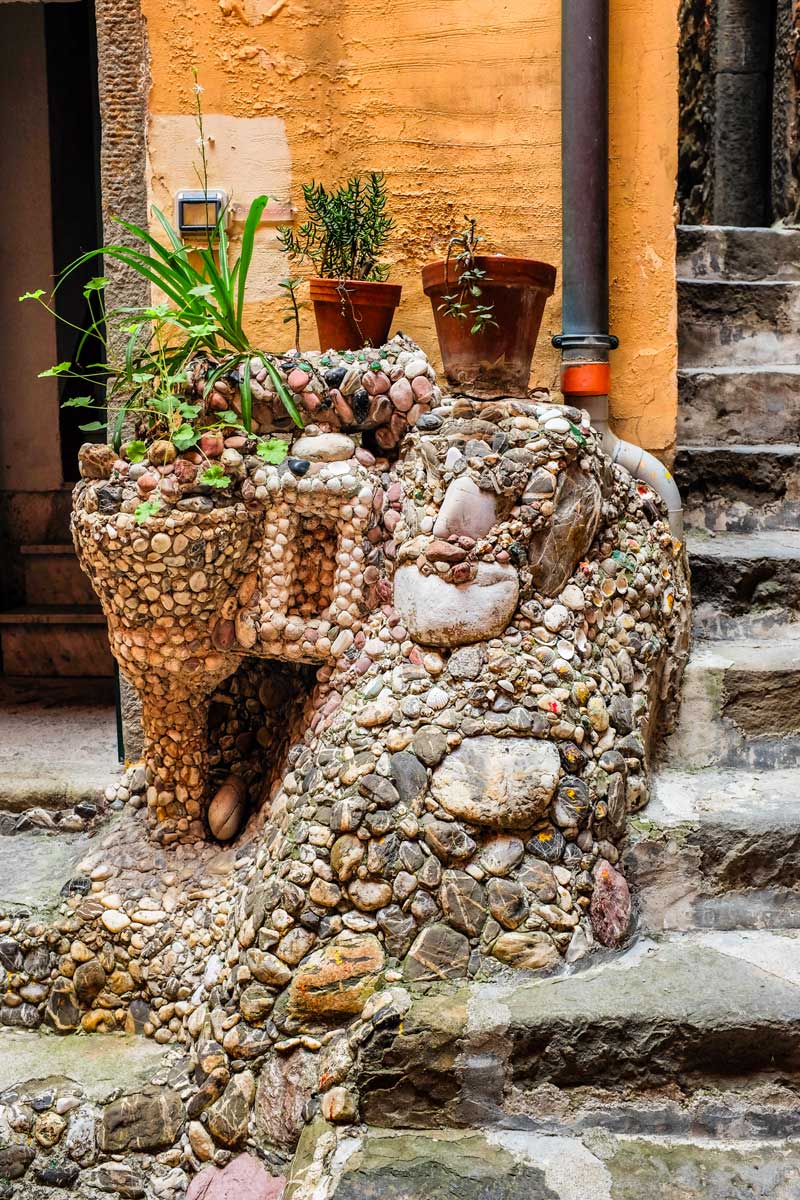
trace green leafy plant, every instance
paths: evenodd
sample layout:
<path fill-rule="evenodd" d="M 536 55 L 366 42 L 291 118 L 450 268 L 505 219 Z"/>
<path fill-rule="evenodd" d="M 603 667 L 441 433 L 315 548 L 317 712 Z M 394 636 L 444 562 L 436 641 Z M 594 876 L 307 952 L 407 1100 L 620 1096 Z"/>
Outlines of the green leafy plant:
<path fill-rule="evenodd" d="M 460 231 L 452 235 L 448 242 L 445 269 L 445 280 L 449 281 L 451 260 L 456 264 L 456 291 L 444 295 L 438 310 L 458 320 L 469 320 L 471 324 L 470 333 L 474 335 L 482 332 L 489 326 L 497 327 L 493 304 L 480 303 L 482 292 L 481 284 L 486 275 L 485 271 L 477 266 L 476 259 L 480 243 L 486 240 L 476 233 L 477 221 L 465 216 L 466 226 Z"/>
<path fill-rule="evenodd" d="M 87 341 L 97 339 L 105 351 L 102 360 L 85 366 L 63 361 L 41 374 L 64 376 L 104 387 L 109 403 L 119 409 L 112 440 L 118 449 L 127 414 L 145 414 L 147 436 L 169 436 L 179 450 L 191 447 L 190 424 L 198 418 L 202 407 L 185 402 L 191 365 L 206 362 L 205 395 L 222 376 L 234 376 L 238 381 L 241 404 L 241 425 L 248 434 L 252 428 L 251 358 L 259 358 L 289 415 L 300 428 L 303 424 L 297 404 L 273 362 L 253 342 L 244 324 L 247 280 L 253 257 L 256 233 L 269 198 L 262 194 L 251 203 L 243 227 L 239 254 L 231 267 L 225 212 L 221 212 L 203 247 L 185 243 L 160 208 L 153 208 L 163 241 L 140 226 L 118 217 L 114 218 L 131 239 L 131 244 L 111 243 L 84 254 L 64 269 L 49 299 L 41 288 L 19 298 L 38 302 L 58 321 L 54 300 L 56 291 L 73 272 L 99 257 L 114 260 L 131 269 L 167 299 L 147 306 L 107 309 L 103 299 L 108 279 L 100 275 L 83 287 L 90 318 L 83 328 L 68 322 L 79 336 L 76 360 Z M 202 151 L 202 184 L 207 192 L 207 170 L 200 86 L 195 83 L 196 115 Z M 66 401 L 68 407 L 102 407 L 88 395 Z M 110 347 L 124 341 L 122 357 L 115 356 Z M 103 422 L 92 422 L 84 430 L 104 428 Z"/>
<path fill-rule="evenodd" d="M 134 518 L 137 524 L 142 524 L 150 517 L 157 514 L 161 507 L 161 500 L 157 497 L 140 502 L 134 511 Z"/>
<path fill-rule="evenodd" d="M 365 176 L 356 175 L 343 184 L 328 191 L 323 185 L 312 182 L 302 187 L 307 216 L 296 232 L 289 226 L 281 226 L 278 231 L 279 244 L 292 260 L 310 263 L 319 277 L 343 280 L 385 281 L 390 269 L 377 261 L 393 228 L 393 219 L 386 214 L 387 196 L 384 173 L 372 172 Z"/>
<path fill-rule="evenodd" d="M 219 489 L 227 488 L 231 482 L 230 478 L 226 473 L 220 464 L 216 463 L 209 466 L 199 475 L 199 483 Z"/>
<path fill-rule="evenodd" d="M 256 449 L 256 454 L 266 462 L 273 465 L 278 465 L 284 461 L 288 454 L 288 447 L 286 442 L 280 439 L 272 438 L 258 443 Z"/>
<path fill-rule="evenodd" d="M 310 308 L 309 301 L 299 301 L 297 297 L 297 290 L 303 281 L 301 275 L 293 277 L 286 277 L 280 280 L 278 286 L 286 292 L 288 303 L 288 308 L 283 318 L 283 324 L 294 323 L 295 339 L 295 348 L 300 351 L 300 314 L 301 310 Z"/>

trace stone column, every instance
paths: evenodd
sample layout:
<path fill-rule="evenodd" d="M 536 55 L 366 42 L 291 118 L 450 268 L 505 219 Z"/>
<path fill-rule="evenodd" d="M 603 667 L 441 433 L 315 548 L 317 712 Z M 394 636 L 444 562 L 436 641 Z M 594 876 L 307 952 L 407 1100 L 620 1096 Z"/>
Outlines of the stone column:
<path fill-rule="evenodd" d="M 771 198 L 773 219 L 781 219 L 791 225 L 800 224 L 800 181 L 798 177 L 798 163 L 800 159 L 800 43 L 800 0 L 778 0 L 775 52 L 772 124 Z"/>
<path fill-rule="evenodd" d="M 716 0 L 716 24 L 713 42 L 712 62 L 715 117 L 713 139 L 713 191 L 712 220 L 716 225 L 761 226 L 770 223 L 769 184 L 770 131 L 769 126 L 774 0 Z"/>
<path fill-rule="evenodd" d="M 147 794 L 148 812 L 155 838 L 164 844 L 203 840 L 205 832 L 202 818 L 207 791 L 208 769 L 208 719 L 209 701 L 207 697 L 179 689 L 165 693 L 145 694 L 142 710 L 148 783 Z"/>
<path fill-rule="evenodd" d="M 715 0 L 681 0 L 679 14 L 680 33 L 679 50 L 679 137 L 678 194 L 681 223 L 688 226 L 710 222 L 713 196 L 713 80 L 711 72 L 711 47 Z"/>
<path fill-rule="evenodd" d="M 116 214 L 138 224 L 146 226 L 148 221 L 146 170 L 146 138 L 147 96 L 150 82 L 148 49 L 139 0 L 95 0 L 97 43 L 99 104 L 101 123 L 101 195 L 104 241 L 131 242 L 131 236 L 111 219 Z M 103 271 L 110 282 L 105 292 L 108 308 L 146 304 L 150 299 L 147 282 L 116 260 L 106 260 Z M 137 694 L 125 678 L 121 675 L 121 704 L 126 759 L 136 759 L 142 751 L 141 709 Z M 109 410 L 109 420 L 113 422 L 114 414 Z"/>

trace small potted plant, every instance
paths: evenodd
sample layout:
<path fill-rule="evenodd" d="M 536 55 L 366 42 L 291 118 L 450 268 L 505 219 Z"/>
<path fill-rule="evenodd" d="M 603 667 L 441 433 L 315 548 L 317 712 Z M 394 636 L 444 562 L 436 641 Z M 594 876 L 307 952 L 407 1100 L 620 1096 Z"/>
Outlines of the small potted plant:
<path fill-rule="evenodd" d="M 394 313 L 400 299 L 401 286 L 387 283 L 388 267 L 378 261 L 394 224 L 386 212 L 387 196 L 383 173 L 372 172 L 365 176 L 354 176 L 345 184 L 330 190 L 313 182 L 302 187 L 307 217 L 295 232 L 289 225 L 281 227 L 278 234 L 281 247 L 293 261 L 309 263 L 317 273 L 310 281 L 310 296 L 313 304 L 321 349 L 356 350 L 366 346 L 379 346 L 387 341 Z"/>
<path fill-rule="evenodd" d="M 460 391 L 480 396 L 516 395 L 527 391 L 532 357 L 541 324 L 544 306 L 555 287 L 556 269 L 550 265 L 530 259 L 477 253 L 483 238 L 476 234 L 476 221 L 467 217 L 465 228 L 449 237 L 446 258 L 422 268 L 423 289 L 431 301 L 444 368 L 449 383 Z"/>

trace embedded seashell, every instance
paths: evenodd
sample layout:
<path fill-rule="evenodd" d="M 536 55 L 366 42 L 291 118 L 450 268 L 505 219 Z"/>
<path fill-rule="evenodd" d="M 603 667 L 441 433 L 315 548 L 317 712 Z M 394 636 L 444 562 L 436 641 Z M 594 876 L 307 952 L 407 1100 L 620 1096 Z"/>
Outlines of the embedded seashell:
<path fill-rule="evenodd" d="M 560 639 L 557 644 L 557 650 L 560 657 L 568 661 L 572 660 L 575 654 L 575 647 L 573 643 L 564 639 Z"/>
<path fill-rule="evenodd" d="M 247 787 L 243 779 L 234 775 L 230 775 L 216 793 L 209 807 L 207 818 L 210 831 L 214 837 L 221 841 L 229 841 L 238 833 L 244 822 L 246 815 Z"/>
<path fill-rule="evenodd" d="M 345 396 L 353 394 L 361 385 L 362 372 L 359 366 L 352 364 L 348 369 L 339 387 L 340 392 Z"/>

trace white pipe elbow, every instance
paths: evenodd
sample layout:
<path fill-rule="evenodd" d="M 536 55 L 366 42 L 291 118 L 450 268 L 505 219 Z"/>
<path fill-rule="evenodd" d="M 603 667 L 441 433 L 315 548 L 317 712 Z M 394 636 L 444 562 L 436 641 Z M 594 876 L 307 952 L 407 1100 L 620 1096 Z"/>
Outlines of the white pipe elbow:
<path fill-rule="evenodd" d="M 633 477 L 647 484 L 666 504 L 670 528 L 674 537 L 683 539 L 683 507 L 679 490 L 672 475 L 662 462 L 652 454 L 642 448 L 618 439 L 611 455 L 612 461 L 626 468 Z"/>

